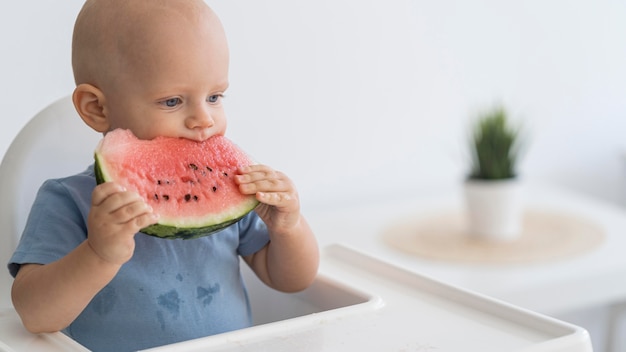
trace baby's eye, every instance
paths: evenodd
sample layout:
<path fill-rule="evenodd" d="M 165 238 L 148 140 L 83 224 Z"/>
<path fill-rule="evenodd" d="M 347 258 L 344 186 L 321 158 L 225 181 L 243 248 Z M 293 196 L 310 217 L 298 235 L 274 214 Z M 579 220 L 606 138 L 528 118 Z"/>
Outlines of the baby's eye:
<path fill-rule="evenodd" d="M 162 104 L 168 107 L 174 107 L 181 103 L 181 99 L 179 98 L 170 98 L 163 101 Z"/>
<path fill-rule="evenodd" d="M 219 100 L 224 96 L 221 94 L 216 94 L 208 97 L 207 100 L 210 103 L 215 103 L 219 102 Z"/>

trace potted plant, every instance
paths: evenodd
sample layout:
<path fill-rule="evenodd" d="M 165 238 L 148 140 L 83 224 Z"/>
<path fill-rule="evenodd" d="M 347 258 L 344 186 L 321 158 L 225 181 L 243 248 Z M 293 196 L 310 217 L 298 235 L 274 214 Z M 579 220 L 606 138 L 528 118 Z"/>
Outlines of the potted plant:
<path fill-rule="evenodd" d="M 516 168 L 519 157 L 519 129 L 511 126 L 507 112 L 501 105 L 479 115 L 473 126 L 470 139 L 471 165 L 471 171 L 465 182 L 465 192 L 468 220 L 468 233 L 480 239 L 493 240 L 514 240 L 521 234 L 522 212 L 521 187 Z"/>

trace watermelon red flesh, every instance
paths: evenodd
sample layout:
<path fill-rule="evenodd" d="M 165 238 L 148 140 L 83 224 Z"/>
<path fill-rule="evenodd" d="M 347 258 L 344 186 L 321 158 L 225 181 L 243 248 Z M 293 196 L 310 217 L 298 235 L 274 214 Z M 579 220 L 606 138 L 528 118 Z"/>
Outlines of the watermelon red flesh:
<path fill-rule="evenodd" d="M 252 210 L 258 203 L 254 196 L 241 194 L 233 178 L 239 166 L 252 164 L 251 159 L 239 148 L 224 136 L 214 136 L 202 142 L 179 138 L 159 137 L 152 140 L 139 140 L 128 130 L 115 130 L 106 134 L 95 151 L 96 165 L 96 176 L 99 182 L 114 181 L 141 195 L 160 217 L 158 224 L 142 229 L 142 232 L 160 237 L 175 238 L 194 238 L 210 234 L 235 222 Z"/>

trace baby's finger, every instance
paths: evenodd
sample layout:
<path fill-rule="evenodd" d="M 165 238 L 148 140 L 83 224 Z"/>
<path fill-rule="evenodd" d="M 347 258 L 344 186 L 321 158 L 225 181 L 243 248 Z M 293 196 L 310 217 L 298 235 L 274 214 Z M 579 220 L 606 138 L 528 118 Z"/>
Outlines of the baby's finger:
<path fill-rule="evenodd" d="M 143 200 L 139 199 L 139 200 L 128 203 L 118 208 L 111 212 L 111 213 L 115 218 L 118 223 L 126 223 L 134 219 L 143 216 L 141 215 L 152 214 L 154 210 L 147 204 Z"/>
<path fill-rule="evenodd" d="M 131 225 L 135 226 L 136 228 L 141 229 L 150 225 L 156 224 L 159 218 L 158 214 L 151 212 L 147 213 L 144 213 L 131 219 L 130 220 Z"/>
<path fill-rule="evenodd" d="M 286 192 L 290 191 L 289 184 L 284 182 L 280 180 L 272 179 L 263 179 L 248 183 L 243 183 L 239 185 L 240 191 L 245 194 L 253 194 L 259 192 Z"/>
<path fill-rule="evenodd" d="M 239 169 L 240 174 L 236 176 L 236 180 L 240 183 L 248 183 L 257 181 L 265 179 L 280 179 L 282 174 L 266 166 L 262 165 L 253 165 L 251 166 L 243 167 Z"/>
<path fill-rule="evenodd" d="M 98 207 L 102 212 L 111 214 L 115 214 L 116 217 L 120 215 L 119 211 L 125 207 L 134 203 L 142 204 L 142 206 L 146 205 L 145 201 L 135 192 L 126 191 L 124 192 L 119 192 L 112 194 L 103 201 Z M 135 209 L 140 206 L 135 205 Z"/>
<path fill-rule="evenodd" d="M 239 172 L 242 173 L 246 173 L 262 171 L 273 170 L 273 169 L 266 165 L 262 164 L 255 164 L 253 165 L 240 166 L 239 168 Z"/>
<path fill-rule="evenodd" d="M 92 193 L 92 205 L 97 206 L 101 204 L 109 197 L 114 194 L 125 191 L 124 187 L 116 183 L 112 182 L 106 182 L 95 187 Z"/>
<path fill-rule="evenodd" d="M 265 204 L 276 206 L 280 206 L 292 200 L 293 198 L 290 193 L 282 192 L 257 192 L 257 199 L 261 202 Z"/>

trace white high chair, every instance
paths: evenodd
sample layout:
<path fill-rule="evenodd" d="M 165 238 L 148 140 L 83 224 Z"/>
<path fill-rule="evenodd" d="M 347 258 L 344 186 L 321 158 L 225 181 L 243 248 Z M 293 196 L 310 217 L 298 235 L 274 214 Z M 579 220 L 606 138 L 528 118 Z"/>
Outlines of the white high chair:
<path fill-rule="evenodd" d="M 81 120 L 75 110 L 70 96 L 66 96 L 49 105 L 33 117 L 18 134 L 9 147 L 0 165 L 0 231 L 2 238 L 0 248 L 0 261 L 2 265 L 0 276 L 0 308 L 10 307 L 10 287 L 13 281 L 6 268 L 6 264 L 17 245 L 38 188 L 46 179 L 67 176 L 84 170 L 93 160 L 93 152 L 101 135 L 90 128 Z"/>
<path fill-rule="evenodd" d="M 6 265 L 18 243 L 37 192 L 42 183 L 47 179 L 68 176 L 83 171 L 93 160 L 93 152 L 102 136 L 87 126 L 80 118 L 75 110 L 70 96 L 65 96 L 46 107 L 32 118 L 22 129 L 11 143 L 0 164 L 0 246 L 0 352 L 43 351 L 85 351 L 82 347 L 60 333 L 34 335 L 27 333 L 20 323 L 10 299 L 10 291 L 13 280 L 9 275 Z M 319 280 L 307 290 L 298 294 L 289 295 L 276 292 L 262 285 L 248 267 L 242 265 L 243 273 L 251 298 L 251 305 L 255 314 L 255 325 L 262 325 L 267 323 L 334 309 L 364 302 L 367 298 L 324 280 Z M 334 299 L 326 299 L 329 294 Z"/>

